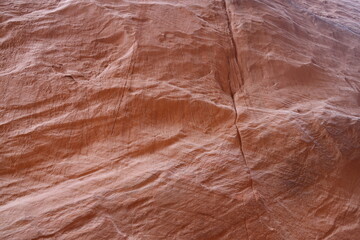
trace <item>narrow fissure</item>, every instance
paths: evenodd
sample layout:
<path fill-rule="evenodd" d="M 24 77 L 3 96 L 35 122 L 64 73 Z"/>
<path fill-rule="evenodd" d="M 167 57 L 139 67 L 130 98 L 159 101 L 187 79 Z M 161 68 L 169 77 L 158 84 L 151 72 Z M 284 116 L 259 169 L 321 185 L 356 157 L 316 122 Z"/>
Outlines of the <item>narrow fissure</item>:
<path fill-rule="evenodd" d="M 252 177 L 251 171 L 243 150 L 242 139 L 237 123 L 238 115 L 236 105 L 235 97 L 236 91 L 234 91 L 231 82 L 232 78 L 231 73 L 232 70 L 231 65 L 231 59 L 229 59 L 229 71 L 228 82 L 233 105 L 235 112 L 235 127 L 237 132 L 237 136 L 239 143 L 240 151 L 242 156 L 244 160 L 245 166 L 249 175 L 250 186 L 252 191 L 253 196 L 255 199 L 255 201 L 259 201 L 259 196 L 254 188 L 254 181 Z M 239 88 L 241 91 L 245 91 L 244 86 L 244 80 L 238 59 L 238 52 L 236 43 L 234 37 L 230 18 L 229 9 L 226 2 L 228 0 L 223 0 L 223 7 L 225 12 L 229 34 L 229 39 L 230 37 L 232 47 L 234 50 L 234 54 L 235 54 L 234 58 L 236 66 L 235 67 L 235 72 L 233 75 L 240 85 Z M 248 227 L 246 223 L 246 218 L 245 220 L 245 226 L 247 237 L 247 239 L 251 239 L 250 238 Z M 265 211 L 270 212 L 268 208 L 260 200 L 260 204 L 264 207 Z M 275 230 L 277 232 L 276 228 L 269 227 L 266 223 L 265 225 L 271 230 Z M 239 78 L 240 76 L 240 82 Z"/>
<path fill-rule="evenodd" d="M 235 99 L 235 93 L 233 90 L 231 83 L 231 76 L 229 73 L 228 82 L 230 91 L 230 95 L 232 99 L 233 106 L 235 111 L 235 123 L 234 123 L 237 133 L 237 137 L 239 142 L 240 150 L 241 154 L 243 158 L 249 175 L 251 188 L 253 192 L 255 198 L 256 198 L 253 181 L 251 174 L 251 173 L 247 160 L 243 151 L 242 140 L 242 139 L 237 123 L 238 116 Z M 228 8 L 226 1 L 227 0 L 223 0 L 223 9 L 224 7 L 227 23 L 228 29 L 232 47 L 234 50 L 234 54 L 235 66 L 239 73 L 241 72 L 240 70 L 240 66 L 238 60 L 238 55 L 237 46 L 234 39 Z M 242 76 L 240 76 L 240 83 L 242 87 L 244 83 Z M 231 60 L 229 60 L 229 71 L 231 71 Z M 234 74 L 234 76 L 238 77 L 238 74 Z"/>

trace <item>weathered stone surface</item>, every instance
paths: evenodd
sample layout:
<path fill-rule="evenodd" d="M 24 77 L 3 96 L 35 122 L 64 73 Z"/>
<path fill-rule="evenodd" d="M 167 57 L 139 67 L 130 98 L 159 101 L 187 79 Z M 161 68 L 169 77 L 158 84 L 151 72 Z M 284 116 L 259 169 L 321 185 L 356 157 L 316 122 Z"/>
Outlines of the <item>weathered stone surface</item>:
<path fill-rule="evenodd" d="M 360 235 L 360 21 L 360 3 L 354 0 L 328 1 L 302 0 L 156 0 L 93 0 L 89 1 L 43 0 L 30 3 L 24 0 L 5 0 L 0 3 L 0 180 L 0 239 L 260 239 L 316 239 L 321 240 L 358 239 Z"/>

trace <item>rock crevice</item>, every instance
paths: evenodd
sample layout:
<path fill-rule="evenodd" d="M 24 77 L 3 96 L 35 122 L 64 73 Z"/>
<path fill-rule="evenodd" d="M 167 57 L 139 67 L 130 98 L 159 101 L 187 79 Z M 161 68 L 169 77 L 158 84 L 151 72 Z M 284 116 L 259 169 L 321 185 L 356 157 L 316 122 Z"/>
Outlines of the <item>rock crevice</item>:
<path fill-rule="evenodd" d="M 247 160 L 243 150 L 241 133 L 237 125 L 238 121 L 238 112 L 236 103 L 235 98 L 237 92 L 236 90 L 240 91 L 244 91 L 244 81 L 243 76 L 239 73 L 241 73 L 241 67 L 238 60 L 238 54 L 237 45 L 235 41 L 232 27 L 231 18 L 231 14 L 230 10 L 228 6 L 227 0 L 223 0 L 223 6 L 227 23 L 227 29 L 229 36 L 231 47 L 232 47 L 230 52 L 231 56 L 229 58 L 229 69 L 228 82 L 230 91 L 230 95 L 232 100 L 235 116 L 234 124 L 236 129 L 236 134 L 239 144 L 241 155 L 245 163 L 248 173 L 250 181 L 250 186 L 253 192 L 255 198 L 257 198 L 254 187 L 253 179 L 251 175 L 251 170 L 247 162 Z M 239 89 L 234 89 L 234 86 L 236 86 L 239 85 Z M 235 67 L 231 67 L 234 65 L 230 63 L 235 61 Z"/>

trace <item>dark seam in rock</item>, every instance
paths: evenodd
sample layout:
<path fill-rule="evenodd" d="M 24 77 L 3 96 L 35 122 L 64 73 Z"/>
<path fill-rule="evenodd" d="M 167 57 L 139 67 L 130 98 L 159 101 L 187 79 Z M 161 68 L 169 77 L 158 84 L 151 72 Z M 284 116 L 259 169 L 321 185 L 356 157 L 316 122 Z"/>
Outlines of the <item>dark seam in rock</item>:
<path fill-rule="evenodd" d="M 257 199 L 254 188 L 253 181 L 251 174 L 251 172 L 244 153 L 243 151 L 242 140 L 240 132 L 238 127 L 236 123 L 238 118 L 238 116 L 235 99 L 234 97 L 235 95 L 231 86 L 231 80 L 229 75 L 228 79 L 230 94 L 235 112 L 235 122 L 234 124 L 237 132 L 237 136 L 239 143 L 240 147 L 240 151 L 245 163 L 250 179 L 250 185 L 255 198 L 256 199 Z M 226 15 L 227 24 L 232 47 L 234 50 L 235 60 L 236 66 L 240 71 L 240 66 L 238 60 L 238 53 L 236 44 L 233 35 L 233 33 L 230 20 L 228 6 L 227 8 L 226 0 L 223 0 L 223 7 L 225 11 Z M 243 80 L 241 75 L 240 78 L 240 82 L 243 86 Z M 231 65 L 229 60 L 229 71 L 231 71 Z"/>

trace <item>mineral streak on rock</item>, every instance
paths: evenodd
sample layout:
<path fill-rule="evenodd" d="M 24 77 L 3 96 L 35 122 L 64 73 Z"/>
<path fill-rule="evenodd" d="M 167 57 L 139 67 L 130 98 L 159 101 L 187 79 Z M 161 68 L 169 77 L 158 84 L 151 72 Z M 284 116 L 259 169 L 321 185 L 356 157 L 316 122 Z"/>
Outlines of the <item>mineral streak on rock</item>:
<path fill-rule="evenodd" d="M 309 240 L 357 240 L 360 235 L 360 3 L 356 0 L 219 0 L 40 0 L 31 2 L 23 0 L 1 0 L 0 8 L 0 239 L 8 240 L 73 239 L 101 239 L 156 240 L 160 239 L 201 240 Z"/>

